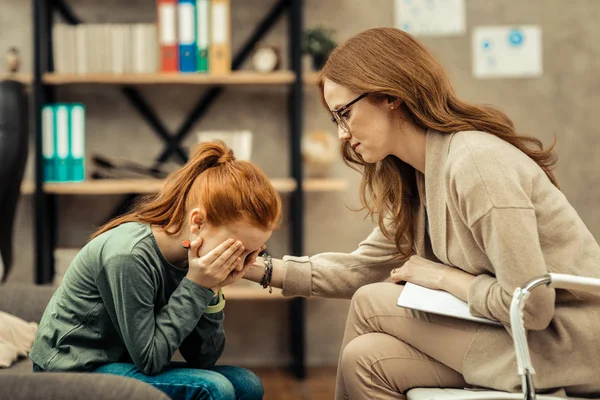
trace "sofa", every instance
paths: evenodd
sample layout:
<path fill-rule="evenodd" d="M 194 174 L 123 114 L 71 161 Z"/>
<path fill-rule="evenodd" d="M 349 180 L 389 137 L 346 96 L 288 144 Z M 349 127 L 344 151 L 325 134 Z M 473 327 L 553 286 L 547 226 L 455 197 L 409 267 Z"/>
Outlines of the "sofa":
<path fill-rule="evenodd" d="M 18 361 L 9 368 L 0 368 L 0 400 L 8 399 L 13 400 L 74 400 L 78 399 L 93 400 L 144 399 L 168 400 L 170 398 L 159 390 L 143 382 L 130 378 L 104 374 L 78 373 L 58 373 L 52 372 L 32 373 L 32 363 L 30 359 L 23 359 Z M 25 320 L 39 322 L 55 288 L 48 286 L 40 286 L 24 284 L 7 284 L 0 286 L 0 310 L 9 313 Z"/>

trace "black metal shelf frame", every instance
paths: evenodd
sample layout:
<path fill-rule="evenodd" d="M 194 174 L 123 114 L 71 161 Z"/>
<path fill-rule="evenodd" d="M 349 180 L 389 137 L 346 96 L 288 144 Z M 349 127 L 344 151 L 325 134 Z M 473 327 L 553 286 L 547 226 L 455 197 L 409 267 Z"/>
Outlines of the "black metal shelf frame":
<path fill-rule="evenodd" d="M 34 193 L 35 237 L 35 280 L 38 285 L 52 282 L 54 271 L 53 250 L 56 244 L 57 215 L 56 196 L 43 192 L 42 141 L 41 111 L 44 104 L 54 101 L 54 89 L 43 83 L 43 73 L 53 71 L 52 44 L 52 30 L 54 13 L 58 11 L 67 23 L 75 25 L 82 22 L 64 0 L 32 0 L 34 37 L 33 55 L 34 69 L 32 86 L 35 144 L 35 189 Z M 303 215 L 304 211 L 303 170 L 301 154 L 301 140 L 303 108 L 303 92 L 301 50 L 301 39 L 303 23 L 303 0 L 277 0 L 232 59 L 232 70 L 238 70 L 252 53 L 255 46 L 273 27 L 287 10 L 288 15 L 290 67 L 295 74 L 295 80 L 290 87 L 288 103 L 291 164 L 291 176 L 298 182 L 295 191 L 291 194 L 290 253 L 294 255 L 303 255 L 304 236 Z M 201 97 L 175 132 L 170 133 L 137 89 L 132 86 L 123 86 L 120 91 L 152 129 L 165 143 L 163 151 L 156 157 L 154 167 L 158 168 L 175 155 L 180 163 L 187 162 L 187 155 L 180 144 L 189 134 L 193 125 L 206 114 L 225 89 L 224 85 L 213 85 Z M 292 372 L 298 379 L 306 376 L 305 358 L 304 299 L 298 298 L 290 301 L 290 347 L 293 361 Z M 125 210 L 135 196 L 131 194 L 113 212 L 113 217 Z"/>

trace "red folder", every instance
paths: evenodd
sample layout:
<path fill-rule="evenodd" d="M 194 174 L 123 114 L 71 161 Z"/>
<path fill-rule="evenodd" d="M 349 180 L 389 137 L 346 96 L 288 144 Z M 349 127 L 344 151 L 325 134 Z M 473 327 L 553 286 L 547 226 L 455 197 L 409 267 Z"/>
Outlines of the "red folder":
<path fill-rule="evenodd" d="M 177 31 L 177 0 L 157 0 L 158 14 L 157 13 L 158 35 L 158 41 L 160 49 L 160 72 L 178 72 L 178 62 L 179 56 L 178 52 Z"/>

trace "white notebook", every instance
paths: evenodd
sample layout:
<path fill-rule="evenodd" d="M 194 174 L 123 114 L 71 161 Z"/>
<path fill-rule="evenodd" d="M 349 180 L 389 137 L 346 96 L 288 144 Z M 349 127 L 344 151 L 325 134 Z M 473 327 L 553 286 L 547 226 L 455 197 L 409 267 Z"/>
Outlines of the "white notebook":
<path fill-rule="evenodd" d="M 434 290 L 410 283 L 406 283 L 402 292 L 398 299 L 397 304 L 399 306 L 416 310 L 426 312 L 479 322 L 488 324 L 502 326 L 501 322 L 485 318 L 477 317 L 471 314 L 467 303 L 447 292 L 439 290 Z"/>

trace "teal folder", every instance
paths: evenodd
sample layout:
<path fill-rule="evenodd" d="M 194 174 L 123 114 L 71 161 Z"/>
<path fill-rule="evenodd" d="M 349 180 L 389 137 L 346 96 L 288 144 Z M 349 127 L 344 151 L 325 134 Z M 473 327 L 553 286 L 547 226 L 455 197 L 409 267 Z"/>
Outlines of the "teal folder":
<path fill-rule="evenodd" d="M 42 107 L 42 145 L 43 167 L 43 177 L 45 182 L 52 182 L 56 180 L 55 167 L 55 111 L 53 105 L 49 104 Z"/>
<path fill-rule="evenodd" d="M 65 182 L 69 180 L 69 168 L 68 164 L 69 152 L 69 132 L 70 126 L 69 109 L 69 105 L 61 103 L 55 104 L 55 126 L 56 132 L 55 151 L 56 155 L 55 160 L 55 180 L 58 182 Z"/>
<path fill-rule="evenodd" d="M 68 181 L 80 182 L 85 179 L 85 108 L 83 104 L 77 103 L 69 104 L 69 129 L 69 133 L 68 176 Z"/>
<path fill-rule="evenodd" d="M 208 59 L 208 54 L 210 38 L 209 39 L 210 25 L 210 0 L 197 0 L 196 13 L 197 11 L 196 20 L 196 40 L 198 51 L 198 60 L 197 58 L 198 66 L 197 71 L 205 73 L 209 72 Z"/>

